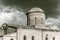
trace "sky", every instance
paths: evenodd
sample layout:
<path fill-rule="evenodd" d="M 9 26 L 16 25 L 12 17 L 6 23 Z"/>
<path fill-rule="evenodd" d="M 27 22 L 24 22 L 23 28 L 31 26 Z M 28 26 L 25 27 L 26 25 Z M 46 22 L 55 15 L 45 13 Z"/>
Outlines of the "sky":
<path fill-rule="evenodd" d="M 46 15 L 46 22 L 45 23 L 46 23 L 46 25 L 51 25 L 51 28 L 53 26 L 53 28 L 59 27 L 57 29 L 60 28 L 60 0 L 0 0 L 0 5 L 2 7 L 3 10 L 2 10 L 2 12 L 0 11 L 0 19 L 1 21 L 0 21 L 0 24 L 1 22 L 4 23 L 4 22 L 9 22 L 10 23 L 16 24 L 17 23 L 17 24 L 23 24 L 23 25 L 26 25 L 26 22 L 27 22 L 27 18 L 25 14 L 32 8 L 34 7 L 38 7 L 42 9 L 45 11 L 45 15 Z M 16 9 L 15 11 L 12 10 Z M 12 13 L 11 10 L 13 11 Z M 7 10 L 8 12 L 6 12 Z M 20 13 L 19 10 L 20 10 Z M 6 16 L 9 16 L 9 17 Z M 3 21 L 2 21 L 3 18 Z M 19 9 L 17 10 L 17 9 Z M 8 11 L 8 10 L 10 10 Z M 15 12 L 15 11 L 17 11 Z M 1 15 L 1 14 L 3 14 Z M 8 18 L 6 19 L 6 18 Z M 5 10 L 6 9 L 6 10 Z M 5 11 L 5 12 L 4 11 Z M 10 11 L 10 12 L 9 12 Z M 6 12 L 6 13 L 5 13 Z M 14 13 L 13 12 L 14 12 Z M 13 13 L 13 14 L 12 14 Z M 10 15 L 10 16 L 9 16 Z"/>
<path fill-rule="evenodd" d="M 42 8 L 45 12 L 46 16 L 47 17 L 53 17 L 57 18 L 55 17 L 60 16 L 60 0 L 2 0 L 0 1 L 2 5 L 9 6 L 15 6 L 21 8 L 26 12 L 28 12 L 31 8 L 36 7 Z"/>

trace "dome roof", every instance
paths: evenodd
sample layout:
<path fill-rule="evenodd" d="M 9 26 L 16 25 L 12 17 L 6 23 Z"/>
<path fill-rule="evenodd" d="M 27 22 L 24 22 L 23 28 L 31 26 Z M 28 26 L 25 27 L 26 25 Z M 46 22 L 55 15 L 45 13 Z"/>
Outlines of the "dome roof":
<path fill-rule="evenodd" d="M 45 12 L 40 8 L 37 7 L 30 9 L 29 13 L 30 12 L 34 12 L 38 11 L 41 12 Z"/>

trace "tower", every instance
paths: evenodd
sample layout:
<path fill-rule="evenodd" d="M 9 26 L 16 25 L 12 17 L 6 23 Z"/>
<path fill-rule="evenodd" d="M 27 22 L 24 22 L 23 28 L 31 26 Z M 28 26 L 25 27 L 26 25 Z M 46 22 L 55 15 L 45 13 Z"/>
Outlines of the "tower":
<path fill-rule="evenodd" d="M 27 23 L 28 27 L 30 25 L 38 25 L 42 27 L 46 26 L 45 25 L 45 16 L 44 11 L 40 8 L 34 8 L 30 9 L 30 10 L 27 14 Z"/>

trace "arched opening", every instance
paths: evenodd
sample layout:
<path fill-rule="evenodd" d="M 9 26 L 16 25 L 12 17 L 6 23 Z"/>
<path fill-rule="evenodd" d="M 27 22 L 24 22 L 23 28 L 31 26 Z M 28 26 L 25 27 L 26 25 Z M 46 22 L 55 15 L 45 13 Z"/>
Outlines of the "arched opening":
<path fill-rule="evenodd" d="M 12 40 L 14 39 L 9 39 Z"/>
<path fill-rule="evenodd" d="M 42 16 L 41 19 L 41 24 L 45 23 L 44 22 Z"/>
<path fill-rule="evenodd" d="M 34 40 L 34 36 L 32 36 L 32 40 Z"/>
<path fill-rule="evenodd" d="M 48 40 L 48 34 L 46 34 L 46 40 Z"/>
<path fill-rule="evenodd" d="M 48 40 L 48 37 L 46 37 L 46 40 Z"/>
<path fill-rule="evenodd" d="M 26 36 L 24 34 L 24 40 L 26 40 Z"/>
<path fill-rule="evenodd" d="M 55 40 L 55 37 L 53 37 L 53 40 Z"/>
<path fill-rule="evenodd" d="M 37 18 L 35 16 L 35 24 L 37 24 Z"/>

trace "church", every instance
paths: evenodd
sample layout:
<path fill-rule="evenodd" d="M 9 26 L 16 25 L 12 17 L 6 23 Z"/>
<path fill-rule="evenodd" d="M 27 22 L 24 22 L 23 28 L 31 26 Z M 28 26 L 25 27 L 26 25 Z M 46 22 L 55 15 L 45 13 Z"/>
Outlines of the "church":
<path fill-rule="evenodd" d="M 19 25 L 15 25 L 7 23 L 2 24 L 2 26 L 0 28 L 0 40 L 60 40 L 60 30 L 58 29 L 51 29 L 51 28 L 46 26 L 45 23 L 45 11 L 44 11 L 40 8 L 36 8 L 38 7 L 30 9 L 30 11 L 26 13 L 27 19 L 27 26 Z"/>

